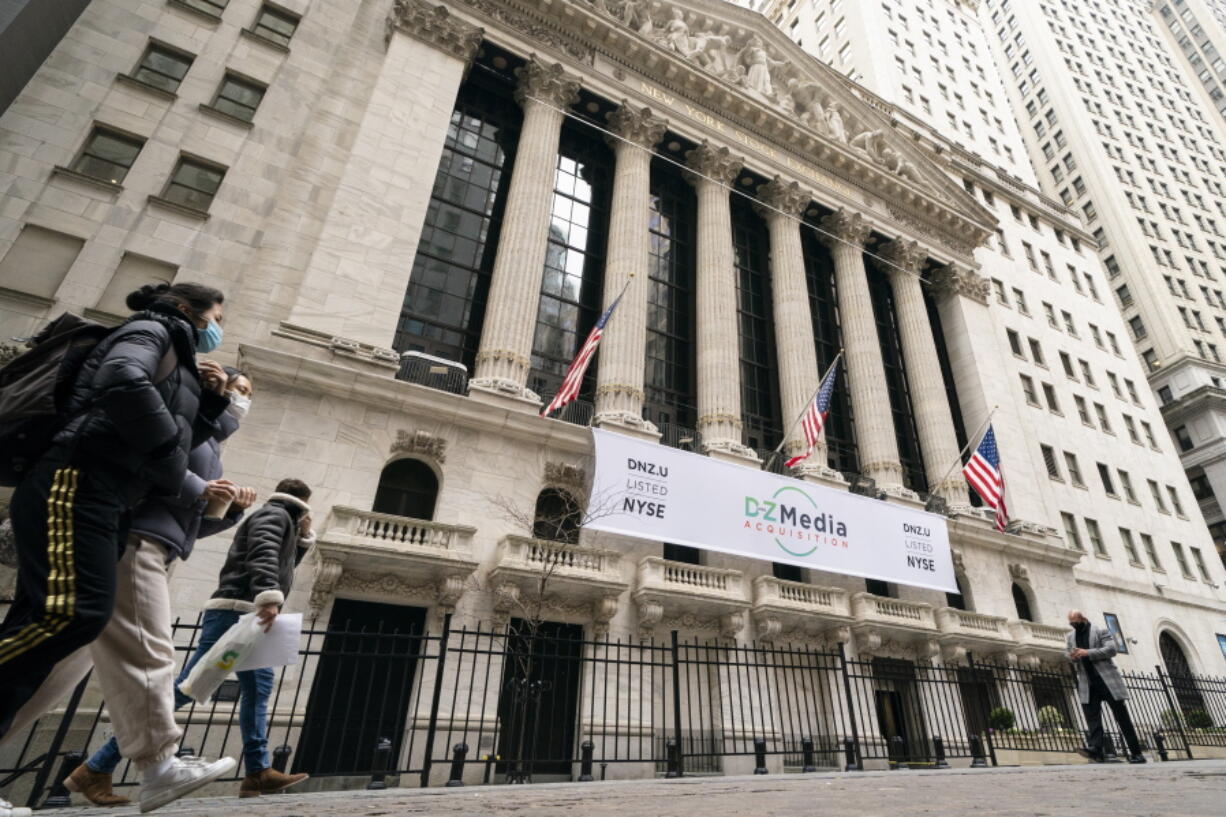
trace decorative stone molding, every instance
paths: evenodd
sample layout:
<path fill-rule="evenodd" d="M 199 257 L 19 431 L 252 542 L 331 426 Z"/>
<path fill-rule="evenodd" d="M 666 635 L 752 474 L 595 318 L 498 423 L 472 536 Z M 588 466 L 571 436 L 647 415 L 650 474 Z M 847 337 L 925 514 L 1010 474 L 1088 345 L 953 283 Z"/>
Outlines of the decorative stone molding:
<path fill-rule="evenodd" d="M 522 67 L 515 69 L 517 84 L 514 94 L 516 100 L 521 106 L 530 101 L 538 101 L 553 107 L 564 109 L 578 102 L 581 85 L 579 79 L 567 74 L 560 63 L 549 64 L 539 61 L 535 56 Z"/>
<path fill-rule="evenodd" d="M 821 220 L 820 225 L 825 234 L 818 236 L 828 245 L 834 242 L 844 242 L 862 247 L 873 229 L 871 225 L 859 212 L 852 213 L 843 208 L 836 212 L 826 216 Z"/>
<path fill-rule="evenodd" d="M 439 580 L 414 584 L 395 573 L 379 573 L 347 570 L 342 573 L 336 590 L 400 600 L 411 599 L 437 603 L 444 614 L 454 611 L 455 606 L 465 589 L 464 577 L 446 576 Z"/>
<path fill-rule="evenodd" d="M 746 621 L 745 611 L 738 611 L 722 615 L 719 620 L 719 629 L 720 635 L 726 638 L 734 638 L 744 629 Z"/>
<path fill-rule="evenodd" d="M 755 614 L 753 617 L 755 628 L 755 635 L 759 641 L 768 642 L 772 642 L 781 634 L 783 629 L 782 622 L 777 616 L 767 614 L 765 615 Z"/>
<path fill-rule="evenodd" d="M 786 216 L 797 218 L 804 212 L 813 197 L 809 192 L 801 188 L 798 182 L 787 182 L 777 174 L 772 181 L 761 186 L 758 191 L 758 197 L 766 207 L 757 206 L 758 211 L 764 218 L 768 218 L 780 210 Z"/>
<path fill-rule="evenodd" d="M 389 42 L 395 32 L 399 31 L 437 48 L 465 62 L 469 61 L 475 53 L 483 38 L 484 30 L 455 17 L 442 5 L 434 6 L 424 0 L 395 0 L 387 19 L 385 40 Z"/>
<path fill-rule="evenodd" d="M 431 458 L 440 464 L 445 462 L 447 439 L 422 430 L 410 432 L 402 429 L 397 431 L 397 436 L 390 449 L 391 454 L 419 455 Z"/>
<path fill-rule="evenodd" d="M 656 600 L 640 599 L 637 604 L 638 627 L 641 638 L 650 638 L 656 626 L 663 620 L 664 608 L 662 603 Z"/>
<path fill-rule="evenodd" d="M 987 306 L 990 292 L 990 283 L 988 279 L 967 268 L 952 265 L 936 269 L 931 276 L 933 291 L 940 296 L 963 296 Z"/>
<path fill-rule="evenodd" d="M 607 634 L 610 622 L 619 609 L 619 595 L 607 595 L 596 599 L 592 603 L 592 616 L 594 633 L 598 636 Z"/>
<path fill-rule="evenodd" d="M 315 573 L 308 602 L 308 610 L 307 617 L 309 621 L 317 620 L 336 590 L 343 573 L 343 562 L 339 560 L 325 557 L 317 557 Z"/>
<path fill-rule="evenodd" d="M 662 139 L 667 127 L 666 121 L 653 115 L 651 109 L 646 107 L 638 109 L 632 107 L 628 101 L 623 99 L 620 107 L 610 112 L 607 116 L 609 128 L 616 135 L 636 146 L 650 150 Z M 619 140 L 609 138 L 610 143 L 615 145 Z"/>
<path fill-rule="evenodd" d="M 965 559 L 962 550 L 955 548 L 951 550 L 952 562 L 956 572 L 963 573 L 965 572 Z"/>
<path fill-rule="evenodd" d="M 475 8 L 487 16 L 500 22 L 532 39 L 563 52 L 581 61 L 590 63 L 593 58 L 594 49 L 572 34 L 542 23 L 535 18 L 523 13 L 504 0 L 463 0 L 466 4 Z"/>
<path fill-rule="evenodd" d="M 948 643 L 940 646 L 940 652 L 942 660 L 945 664 L 960 663 L 966 660 L 968 650 L 964 645 Z"/>
<path fill-rule="evenodd" d="M 705 179 L 726 185 L 731 183 L 744 166 L 743 158 L 735 156 L 727 146 L 715 146 L 705 141 L 701 145 L 686 152 L 685 156 L 687 166 L 694 172 L 686 174 L 687 180 L 695 184 Z"/>
<path fill-rule="evenodd" d="M 585 469 L 575 465 L 558 462 L 550 461 L 545 463 L 545 483 L 552 485 L 582 491 L 586 485 L 587 479 Z"/>
<path fill-rule="evenodd" d="M 917 242 L 897 239 L 879 246 L 875 253 L 878 263 L 888 274 L 919 274 L 921 267 L 926 259 L 926 254 Z"/>
<path fill-rule="evenodd" d="M 1026 565 L 1019 563 L 1010 563 L 1008 566 L 1010 576 L 1014 581 L 1029 582 L 1029 572 Z"/>

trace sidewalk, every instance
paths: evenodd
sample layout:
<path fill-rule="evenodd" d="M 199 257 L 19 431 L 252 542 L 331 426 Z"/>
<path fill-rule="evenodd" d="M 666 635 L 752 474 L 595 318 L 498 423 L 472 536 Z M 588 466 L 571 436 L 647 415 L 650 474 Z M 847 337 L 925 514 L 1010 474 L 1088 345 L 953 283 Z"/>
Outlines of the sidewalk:
<path fill-rule="evenodd" d="M 426 817 L 778 817 L 809 815 L 864 817 L 904 815 L 1019 817 L 1042 815 L 1085 817 L 1220 817 L 1226 813 L 1226 759 L 1129 765 L 1027 767 L 968 770 L 873 772 L 554 784 L 336 792 L 302 795 L 287 794 L 240 801 L 237 797 L 191 799 L 160 809 L 156 814 L 195 817 L 365 817 L 415 815 Z M 139 813 L 134 806 L 121 809 L 76 808 L 38 812 L 51 817 L 122 817 Z"/>

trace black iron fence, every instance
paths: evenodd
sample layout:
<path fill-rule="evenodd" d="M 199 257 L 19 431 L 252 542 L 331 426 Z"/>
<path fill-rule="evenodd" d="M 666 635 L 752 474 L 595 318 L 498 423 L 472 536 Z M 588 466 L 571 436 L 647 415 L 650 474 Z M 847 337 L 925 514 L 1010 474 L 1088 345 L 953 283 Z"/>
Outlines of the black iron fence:
<path fill-rule="evenodd" d="M 1086 725 L 1073 676 L 1067 671 L 965 660 L 941 665 L 892 658 L 852 659 L 838 649 L 819 649 L 807 644 L 737 643 L 724 639 L 684 638 L 674 632 L 666 641 L 585 637 L 580 625 L 515 620 L 500 628 L 452 628 L 448 617 L 441 632 L 341 630 L 303 632 L 298 664 L 279 669 L 269 708 L 268 740 L 277 768 L 311 772 L 314 786 L 332 788 L 750 773 L 837 769 L 945 766 L 947 762 L 1010 763 L 1025 752 L 1072 753 L 1084 744 Z M 1154 674 L 1124 673 L 1132 717 L 1145 745 L 1164 759 L 1193 758 L 1199 746 L 1226 749 L 1226 678 L 1172 677 L 1159 669 Z M 33 805 L 75 764 L 109 736 L 109 714 L 84 681 L 62 711 L 49 715 L 0 751 L 0 792 Z M 207 757 L 242 756 L 237 683 L 227 682 L 211 700 L 181 710 L 184 749 Z M 200 623 L 175 623 L 181 662 L 193 651 Z M 117 788 L 136 784 L 137 773 L 125 763 L 114 776 Z M 1118 727 L 1104 706 L 1105 731 L 1123 750 Z"/>

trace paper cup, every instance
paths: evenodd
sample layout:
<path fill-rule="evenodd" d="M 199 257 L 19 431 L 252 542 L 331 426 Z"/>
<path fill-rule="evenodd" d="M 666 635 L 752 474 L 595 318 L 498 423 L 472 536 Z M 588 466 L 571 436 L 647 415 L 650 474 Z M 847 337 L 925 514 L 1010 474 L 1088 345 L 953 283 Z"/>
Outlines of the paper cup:
<path fill-rule="evenodd" d="M 207 503 L 204 514 L 206 518 L 219 519 L 223 518 L 231 505 L 232 501 L 228 499 L 216 498 L 211 498 Z"/>

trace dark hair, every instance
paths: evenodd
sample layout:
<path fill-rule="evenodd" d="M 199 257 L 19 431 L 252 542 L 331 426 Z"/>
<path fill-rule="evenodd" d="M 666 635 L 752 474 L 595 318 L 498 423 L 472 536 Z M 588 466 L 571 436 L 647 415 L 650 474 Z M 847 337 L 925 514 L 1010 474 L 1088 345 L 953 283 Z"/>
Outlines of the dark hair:
<path fill-rule="evenodd" d="M 294 478 L 287 478 L 280 481 L 274 490 L 279 493 L 285 493 L 295 497 L 305 502 L 309 500 L 311 495 L 311 489 L 301 480 Z"/>
<path fill-rule="evenodd" d="M 240 377 L 247 379 L 254 387 L 254 383 L 250 375 L 246 372 L 231 366 L 222 366 L 223 370 L 227 377 L 225 385 L 228 386 L 232 385 Z"/>
<path fill-rule="evenodd" d="M 213 305 L 224 302 L 224 294 L 219 290 L 200 284 L 188 282 L 172 284 L 165 283 L 147 284 L 128 294 L 125 306 L 135 311 L 147 309 L 157 302 L 177 308 L 184 307 L 197 315 L 210 309 Z"/>

